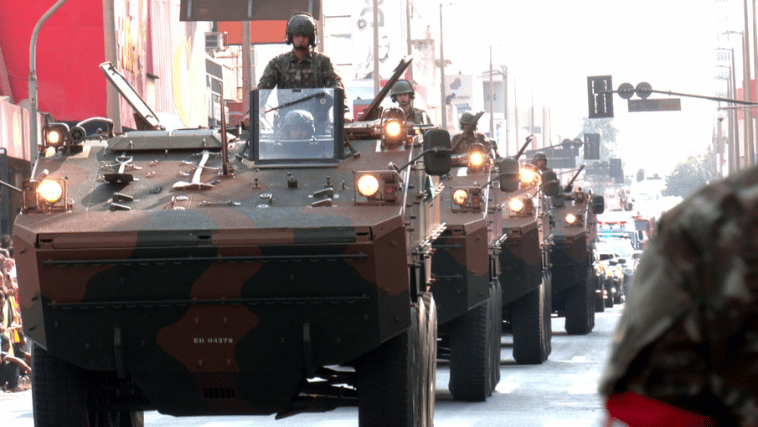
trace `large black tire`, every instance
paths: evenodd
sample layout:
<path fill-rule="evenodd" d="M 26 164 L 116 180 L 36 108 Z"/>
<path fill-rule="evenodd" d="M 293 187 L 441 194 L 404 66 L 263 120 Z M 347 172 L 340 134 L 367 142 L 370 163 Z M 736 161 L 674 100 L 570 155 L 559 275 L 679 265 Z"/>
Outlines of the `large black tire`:
<path fill-rule="evenodd" d="M 87 404 L 88 400 L 84 372 L 75 366 L 47 354 L 45 350 L 34 343 L 32 350 L 32 390 L 34 425 L 40 427 L 68 426 L 73 427 L 90 426 L 90 409 Z"/>
<path fill-rule="evenodd" d="M 605 307 L 608 308 L 613 308 L 615 301 L 615 299 L 612 285 L 604 284 L 607 293 L 605 301 Z"/>
<path fill-rule="evenodd" d="M 543 333 L 544 337 L 543 341 L 545 358 L 546 361 L 552 350 L 552 276 L 548 269 L 543 275 L 544 287 L 544 298 L 543 302 L 544 306 Z"/>
<path fill-rule="evenodd" d="M 493 372 L 493 347 L 495 346 L 493 333 L 492 300 L 494 296 L 491 291 L 490 298 L 454 321 L 450 333 L 450 374 L 449 389 L 454 399 L 464 401 L 484 401 L 492 392 Z"/>
<path fill-rule="evenodd" d="M 550 314 L 550 305 L 547 296 L 548 278 L 543 277 L 543 283 L 537 288 L 511 303 L 512 317 L 512 328 L 514 345 L 513 350 L 513 356 L 517 364 L 540 364 L 546 360 L 550 352 L 550 342 L 551 328 L 549 324 Z"/>
<path fill-rule="evenodd" d="M 98 411 L 96 401 L 104 399 L 97 385 L 97 378 L 103 378 L 103 374 L 98 374 L 85 371 L 69 363 L 48 354 L 46 350 L 34 344 L 32 348 L 32 357 L 33 361 L 32 388 L 34 422 L 36 427 L 144 427 L 144 420 L 142 411 L 132 412 L 127 411 L 115 412 Z"/>
<path fill-rule="evenodd" d="M 620 284 L 614 294 L 613 292 L 613 300 L 614 304 L 621 304 L 622 300 L 622 296 L 623 288 Z"/>
<path fill-rule="evenodd" d="M 593 293 L 594 293 L 589 271 L 587 279 L 578 283 L 566 291 L 565 312 L 565 326 L 566 332 L 570 335 L 585 335 L 591 332 L 594 327 L 594 306 Z"/>
<path fill-rule="evenodd" d="M 385 343 L 380 347 L 362 358 L 356 365 L 358 401 L 359 409 L 359 427 L 368 427 L 399 426 L 404 427 L 425 427 L 432 426 L 435 394 L 436 368 L 436 307 L 430 293 L 425 293 L 417 305 L 411 307 L 411 325 L 409 329 Z"/>
<path fill-rule="evenodd" d="M 500 361 L 501 351 L 502 319 L 502 289 L 498 279 L 495 277 L 492 287 L 492 297 L 490 301 L 492 305 L 491 313 L 493 326 L 491 332 L 493 336 L 492 341 L 494 344 L 492 347 L 492 377 L 491 390 L 493 393 L 500 380 Z"/>
<path fill-rule="evenodd" d="M 598 294 L 597 290 L 595 293 L 595 312 L 604 312 L 605 310 L 605 303 L 606 305 L 604 298 L 605 291 L 605 287 L 604 283 L 601 283 L 601 286 Z"/>

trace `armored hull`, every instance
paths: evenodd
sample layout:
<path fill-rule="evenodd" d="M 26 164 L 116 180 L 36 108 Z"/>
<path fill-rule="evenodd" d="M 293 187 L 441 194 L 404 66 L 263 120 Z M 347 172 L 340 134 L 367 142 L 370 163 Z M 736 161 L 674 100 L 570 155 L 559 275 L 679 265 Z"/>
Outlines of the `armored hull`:
<path fill-rule="evenodd" d="M 450 377 L 449 388 L 454 400 L 483 401 L 492 393 L 499 380 L 501 315 L 501 288 L 496 276 L 496 252 L 493 246 L 500 236 L 499 190 L 494 190 L 488 183 L 496 171 L 493 165 L 480 164 L 478 168 L 470 168 L 467 162 L 462 162 L 460 167 L 454 168 L 444 181 L 446 186 L 442 198 L 441 217 L 447 228 L 433 244 L 434 254 L 432 261 L 433 284 L 432 289 L 438 309 L 439 335 L 439 356 L 450 361 Z"/>
<path fill-rule="evenodd" d="M 90 381 L 82 386 L 90 419 L 102 413 L 121 414 L 152 408 L 173 415 L 228 414 L 291 414 L 304 411 L 321 411 L 344 405 L 359 405 L 362 426 L 387 424 L 424 425 L 431 422 L 436 312 L 428 289 L 430 243 L 440 231 L 437 197 L 425 184 L 434 180 L 414 163 L 423 147 L 420 142 L 387 149 L 377 140 L 352 141 L 350 156 L 342 154 L 341 133 L 324 130 L 328 138 L 312 138 L 283 146 L 262 132 L 247 141 L 229 142 L 229 153 L 240 155 L 224 162 L 226 137 L 213 130 L 166 132 L 142 131 L 79 144 L 76 149 L 49 149 L 36 165 L 40 178 L 26 185 L 30 191 L 48 178 L 64 183 L 64 202 L 49 203 L 39 200 L 18 217 L 14 229 L 25 331 L 34 342 L 39 367 L 55 376 L 52 367 L 62 362 L 73 378 L 79 373 Z M 395 387 L 394 410 L 377 414 L 373 403 L 383 387 Z M 379 179 L 379 195 L 361 196 L 356 180 L 366 174 Z M 35 414 L 52 412 L 35 394 Z M 276 145 L 265 159 L 264 144 Z M 399 170 L 390 165 L 408 165 Z"/>

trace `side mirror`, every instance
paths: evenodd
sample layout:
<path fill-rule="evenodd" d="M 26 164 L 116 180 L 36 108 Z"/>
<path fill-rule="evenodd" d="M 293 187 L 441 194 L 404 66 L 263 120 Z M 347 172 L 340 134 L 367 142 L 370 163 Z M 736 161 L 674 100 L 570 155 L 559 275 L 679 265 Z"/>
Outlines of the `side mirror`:
<path fill-rule="evenodd" d="M 624 258 L 618 258 L 618 263 L 624 265 L 626 264 L 627 260 Z"/>
<path fill-rule="evenodd" d="M 446 130 L 438 129 L 429 129 L 424 134 L 424 141 L 423 145 L 424 151 L 424 165 L 427 174 L 437 176 L 443 175 L 449 172 L 451 168 L 451 144 L 450 135 Z"/>
<path fill-rule="evenodd" d="M 555 172 L 551 170 L 547 170 L 542 174 L 543 190 L 544 193 L 549 196 L 555 196 L 561 193 L 562 188 Z"/>
<path fill-rule="evenodd" d="M 609 259 L 609 264 L 614 266 L 618 264 L 618 260 L 616 259 L 611 259 L 610 261 Z"/>
<path fill-rule="evenodd" d="M 596 196 L 593 196 L 592 201 L 592 205 L 593 213 L 598 214 L 602 214 L 604 211 L 604 197 L 600 195 Z"/>
<path fill-rule="evenodd" d="M 640 259 L 642 257 L 643 253 L 643 251 L 641 250 L 636 250 L 633 255 L 633 259 Z"/>
<path fill-rule="evenodd" d="M 501 192 L 512 192 L 518 190 L 520 182 L 519 171 L 520 170 L 518 161 L 511 158 L 504 158 L 499 164 L 499 179 Z"/>

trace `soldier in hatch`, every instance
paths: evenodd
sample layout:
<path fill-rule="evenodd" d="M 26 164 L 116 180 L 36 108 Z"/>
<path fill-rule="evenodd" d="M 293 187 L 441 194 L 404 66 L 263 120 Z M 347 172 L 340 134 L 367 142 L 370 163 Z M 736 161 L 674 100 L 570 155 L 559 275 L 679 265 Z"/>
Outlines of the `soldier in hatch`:
<path fill-rule="evenodd" d="M 294 110 L 288 112 L 283 120 L 282 129 L 284 138 L 290 140 L 312 139 L 315 133 L 315 128 L 313 116 L 308 112 L 304 110 Z"/>
<path fill-rule="evenodd" d="M 431 124 L 431 121 L 426 111 L 413 107 L 413 101 L 415 97 L 415 91 L 411 83 L 407 80 L 398 80 L 392 87 L 390 91 L 391 100 L 398 103 L 401 109 L 404 111 L 407 121 L 411 121 L 415 124 Z"/>
<path fill-rule="evenodd" d="M 533 156 L 531 163 L 542 173 L 552 169 L 547 167 L 547 156 L 542 152 L 536 152 Z"/>
<path fill-rule="evenodd" d="M 490 158 L 496 158 L 496 152 L 490 140 L 482 133 L 477 131 L 477 123 L 483 112 L 478 113 L 475 115 L 469 112 L 464 112 L 460 119 L 460 128 L 462 132 L 454 136 L 451 142 L 452 154 L 463 154 L 468 153 L 470 146 L 475 143 L 481 143 L 485 148 L 485 152 L 489 154 Z"/>
<path fill-rule="evenodd" d="M 258 89 L 272 89 L 276 87 L 281 89 L 304 88 L 338 88 L 344 90 L 342 79 L 335 70 L 329 57 L 312 49 L 316 46 L 316 22 L 310 14 L 301 12 L 293 15 L 288 21 L 286 28 L 286 43 L 294 45 L 292 51 L 277 56 L 270 60 L 263 73 L 258 84 Z"/>

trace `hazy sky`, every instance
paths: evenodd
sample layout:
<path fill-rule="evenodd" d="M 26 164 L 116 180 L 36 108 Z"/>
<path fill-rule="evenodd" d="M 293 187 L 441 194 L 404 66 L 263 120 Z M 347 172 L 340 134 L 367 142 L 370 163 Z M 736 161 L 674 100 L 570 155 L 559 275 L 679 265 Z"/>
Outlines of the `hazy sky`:
<path fill-rule="evenodd" d="M 554 144 L 556 136 L 574 138 L 581 130 L 582 118 L 588 115 L 586 76 L 612 75 L 614 88 L 625 81 L 635 86 L 642 81 L 649 82 L 654 89 L 711 96 L 720 88 L 715 65 L 716 34 L 714 8 L 715 0 L 639 0 L 635 1 L 595 0 L 561 1 L 557 0 L 503 1 L 470 0 L 444 6 L 445 57 L 454 60 L 448 74 L 459 72 L 478 74 L 489 65 L 489 46 L 493 44 L 494 62 L 506 64 L 515 82 L 519 108 L 528 108 L 534 98 L 535 108 L 550 107 Z M 628 112 L 626 101 L 614 95 L 615 125 L 620 130 L 618 138 L 619 156 L 623 158 L 627 174 L 644 167 L 651 172 L 668 173 L 673 166 L 688 155 L 703 152 L 711 142 L 715 123 L 717 102 L 683 97 L 681 112 Z M 651 98 L 669 98 L 655 93 Z M 741 14 L 733 20 L 741 23 Z"/>

